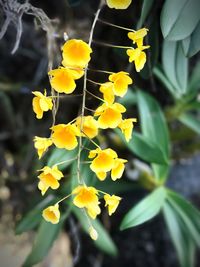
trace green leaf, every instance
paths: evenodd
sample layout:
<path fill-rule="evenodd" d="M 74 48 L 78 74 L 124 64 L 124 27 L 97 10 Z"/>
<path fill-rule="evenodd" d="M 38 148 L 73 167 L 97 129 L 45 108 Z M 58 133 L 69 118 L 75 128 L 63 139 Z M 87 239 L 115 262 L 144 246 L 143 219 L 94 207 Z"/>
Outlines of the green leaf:
<path fill-rule="evenodd" d="M 167 124 L 163 113 L 157 101 L 151 96 L 150 95 L 139 90 L 137 93 L 138 97 L 138 105 L 139 109 L 142 132 L 146 138 L 150 139 L 153 142 L 158 144 L 160 148 L 163 152 L 167 159 L 169 158 L 169 136 Z"/>
<path fill-rule="evenodd" d="M 196 53 L 200 51 L 200 20 L 192 34 L 188 37 L 182 41 L 182 45 L 184 50 L 185 55 L 189 57 L 191 57 L 195 55 Z"/>
<path fill-rule="evenodd" d="M 104 227 L 98 219 L 94 220 L 92 220 L 92 224 L 98 233 L 98 238 L 94 243 L 98 248 L 107 254 L 112 256 L 116 256 L 118 252 L 117 253 L 117 248 L 113 241 Z M 88 230 L 90 226 L 88 223 L 88 220 L 86 216 L 82 210 L 74 206 L 73 205 L 72 210 L 86 233 L 88 233 Z"/>
<path fill-rule="evenodd" d="M 171 238 L 176 249 L 179 261 L 182 267 L 186 267 L 191 266 L 189 267 L 194 267 L 194 260 L 195 246 L 193 241 L 189 235 L 187 229 L 181 220 L 180 216 L 179 215 L 168 202 L 165 202 L 163 208 L 164 217 L 170 234 Z"/>
<path fill-rule="evenodd" d="M 41 222 L 42 218 L 41 214 L 43 209 L 52 204 L 55 202 L 55 197 L 51 195 L 49 195 L 44 199 L 22 218 L 22 219 L 17 225 L 15 231 L 16 234 L 20 234 L 34 228 Z"/>
<path fill-rule="evenodd" d="M 167 164 L 168 161 L 166 157 L 165 156 L 164 152 L 160 149 L 159 145 L 148 138 L 145 137 L 138 133 L 135 132 L 134 131 L 131 139 L 128 143 L 125 139 L 123 135 L 120 130 L 117 129 L 116 132 L 119 136 L 127 148 L 139 157 L 144 160 L 148 162 L 152 162 L 160 164 Z"/>
<path fill-rule="evenodd" d="M 194 30 L 199 21 L 200 0 L 166 0 L 162 9 L 161 16 L 161 28 L 164 38 L 166 38 L 169 40 L 180 40 L 184 39 L 190 35 Z"/>
<path fill-rule="evenodd" d="M 166 180 L 168 176 L 169 172 L 169 168 L 170 168 L 169 164 L 165 164 L 164 166 L 164 164 L 160 165 L 161 164 L 157 165 L 159 164 L 152 164 L 152 167 L 154 175 L 155 178 L 162 183 L 164 183 Z"/>
<path fill-rule="evenodd" d="M 179 94 L 180 96 L 185 93 L 187 89 L 188 77 L 188 60 L 185 56 L 183 52 L 183 50 L 180 43 L 176 42 L 165 41 L 163 42 L 162 57 L 162 61 L 163 69 L 167 77 L 172 84 L 176 91 L 175 94 L 177 95 Z"/>
<path fill-rule="evenodd" d="M 181 114 L 178 119 L 179 119 L 179 121 L 183 123 L 186 126 L 191 129 L 198 134 L 200 134 L 200 120 L 193 115 L 188 113 L 183 113 L 185 114 Z"/>
<path fill-rule="evenodd" d="M 120 228 L 122 230 L 139 225 L 151 219 L 157 215 L 162 207 L 165 201 L 166 195 L 166 191 L 164 187 L 159 187 L 141 201 L 128 212 L 123 219 Z"/>
<path fill-rule="evenodd" d="M 194 242 L 200 247 L 200 214 L 198 210 L 191 205 L 193 204 L 190 203 L 178 194 L 170 190 L 167 190 L 167 198 L 169 202 L 176 212 L 177 212 L 184 223 L 188 233 L 192 237 Z"/>
<path fill-rule="evenodd" d="M 65 161 L 68 161 L 64 163 L 60 165 L 59 164 L 59 169 L 62 170 L 66 169 L 69 165 L 71 165 L 73 161 L 75 161 L 76 160 L 70 161 L 70 159 L 73 159 L 77 154 L 77 149 L 76 149 L 69 151 L 65 149 L 62 149 L 54 148 L 48 160 L 47 164 L 48 166 L 52 166 L 57 163 Z"/>
<path fill-rule="evenodd" d="M 191 93 L 195 93 L 196 94 L 200 88 L 200 74 L 199 76 L 200 70 L 200 62 L 197 62 L 197 63 L 194 68 L 192 72 L 192 73 L 189 83 L 189 90 Z"/>
<path fill-rule="evenodd" d="M 36 236 L 32 250 L 22 267 L 31 267 L 36 264 L 43 260 L 44 258 L 48 253 L 58 235 L 63 224 L 63 220 L 62 220 L 57 224 L 54 225 L 44 220 L 42 220 L 38 231 Z"/>
<path fill-rule="evenodd" d="M 154 0 L 143 0 L 141 15 L 139 20 L 137 26 L 138 29 L 142 27 L 146 18 L 148 15 L 151 9 L 154 2 Z"/>

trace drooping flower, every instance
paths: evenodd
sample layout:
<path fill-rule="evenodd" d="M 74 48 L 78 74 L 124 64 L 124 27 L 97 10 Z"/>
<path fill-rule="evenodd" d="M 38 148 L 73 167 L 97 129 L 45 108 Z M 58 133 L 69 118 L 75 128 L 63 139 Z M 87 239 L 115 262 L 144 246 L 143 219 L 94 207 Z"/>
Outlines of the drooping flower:
<path fill-rule="evenodd" d="M 127 9 L 131 3 L 133 1 L 131 0 L 107 0 L 107 3 L 108 7 L 118 9 Z"/>
<path fill-rule="evenodd" d="M 105 206 L 108 206 L 108 212 L 110 216 L 115 212 L 120 202 L 121 198 L 117 196 L 113 195 L 112 196 L 108 194 L 106 194 L 105 196 L 104 194 Z"/>
<path fill-rule="evenodd" d="M 137 43 L 139 47 L 142 41 L 143 44 L 143 40 L 146 35 L 147 35 L 148 29 L 144 28 L 143 28 L 141 29 L 140 29 L 134 32 L 129 32 L 128 34 L 128 38 L 132 40 L 134 42 L 132 43 Z"/>
<path fill-rule="evenodd" d="M 62 65 L 66 67 L 78 67 L 83 68 L 87 65 L 90 60 L 90 55 L 92 52 L 92 50 L 88 44 L 81 40 L 73 39 L 68 41 L 63 45 L 62 49 L 63 53 L 63 58 Z"/>
<path fill-rule="evenodd" d="M 139 72 L 143 69 L 146 62 L 146 53 L 141 50 L 138 48 L 134 49 L 133 47 L 132 49 L 128 49 L 127 52 L 128 57 L 129 55 L 129 61 L 130 63 L 134 61 L 135 65 L 136 71 Z"/>
<path fill-rule="evenodd" d="M 116 180 L 121 178 L 123 174 L 125 167 L 125 165 L 124 165 L 127 161 L 127 160 L 119 158 L 116 158 L 114 161 L 114 165 L 111 171 L 111 178 L 113 181 L 117 181 Z"/>
<path fill-rule="evenodd" d="M 129 142 L 132 137 L 132 133 L 134 126 L 134 124 L 132 123 L 137 122 L 137 119 L 135 118 L 129 118 L 131 119 L 126 119 L 122 120 L 122 121 L 118 126 L 121 130 L 124 135 L 127 142 Z"/>
<path fill-rule="evenodd" d="M 99 206 L 98 193 L 98 192 L 95 187 L 79 186 L 72 191 L 72 194 L 76 195 L 73 200 L 74 205 L 78 207 L 79 208 L 86 208 L 87 211 L 89 216 L 93 219 L 95 219 L 98 214 L 100 214 L 101 211 Z"/>
<path fill-rule="evenodd" d="M 60 216 L 59 205 L 57 204 L 53 206 L 50 206 L 44 210 L 43 209 L 43 213 L 42 215 L 45 220 L 52 223 L 52 224 L 56 224 L 58 223 L 60 219 Z"/>
<path fill-rule="evenodd" d="M 120 72 L 112 74 L 109 76 L 109 80 L 114 83 L 114 94 L 117 96 L 123 97 L 126 93 L 128 89 L 128 86 L 133 82 L 131 78 L 130 79 L 129 74 L 123 71 L 120 71 Z"/>
<path fill-rule="evenodd" d="M 52 140 L 56 147 L 60 148 L 64 148 L 68 150 L 73 150 L 78 145 L 77 136 L 80 136 L 80 133 L 78 129 L 75 124 L 59 124 L 57 125 L 56 125 L 51 128 L 53 132 L 52 135 Z"/>
<path fill-rule="evenodd" d="M 111 171 L 114 166 L 115 162 L 115 160 L 118 156 L 116 152 L 110 148 L 103 150 L 99 148 L 98 148 L 94 150 L 91 150 L 89 154 L 89 158 L 94 158 L 90 166 L 91 170 L 96 173 L 97 177 L 101 180 L 104 180 L 106 177 L 106 173 L 110 171 Z"/>
<path fill-rule="evenodd" d="M 83 120 L 82 123 L 82 135 L 90 138 L 91 139 L 97 136 L 98 134 L 98 122 L 91 116 L 84 116 L 82 119 Z M 78 117 L 75 124 L 76 124 L 76 125 L 80 132 L 81 125 L 81 117 Z"/>
<path fill-rule="evenodd" d="M 49 188 L 53 189 L 57 189 L 59 186 L 60 185 L 58 181 L 63 177 L 63 173 L 59 170 L 57 166 L 53 166 L 52 168 L 47 166 L 44 167 L 44 168 L 39 171 L 43 171 L 42 172 L 38 177 L 40 180 L 38 187 L 41 191 L 41 192 L 43 196 L 48 189 Z"/>
<path fill-rule="evenodd" d="M 98 234 L 94 227 L 90 226 L 89 231 L 89 232 L 91 239 L 96 240 L 98 239 Z"/>
<path fill-rule="evenodd" d="M 35 112 L 37 119 L 42 119 L 43 115 L 43 112 L 45 112 L 49 110 L 52 110 L 53 106 L 52 98 L 47 96 L 46 95 L 46 90 L 45 90 L 43 95 L 41 92 L 37 91 L 32 92 L 35 96 L 32 101 L 33 111 Z"/>
<path fill-rule="evenodd" d="M 37 150 L 37 151 L 39 158 L 40 159 L 48 148 L 52 145 L 53 142 L 52 141 L 50 138 L 44 138 L 36 136 L 35 135 L 34 142 L 34 146 Z"/>
<path fill-rule="evenodd" d="M 99 116 L 98 120 L 99 126 L 99 128 L 105 129 L 110 128 L 115 128 L 119 125 L 122 120 L 122 112 L 123 114 L 126 110 L 126 108 L 122 105 L 118 103 L 112 103 L 114 104 L 108 103 L 104 103 L 99 107 L 97 108 L 94 114 L 94 116 Z"/>
<path fill-rule="evenodd" d="M 76 86 L 75 80 L 81 78 L 84 72 L 76 70 L 68 69 L 62 67 L 60 68 L 49 71 L 50 79 L 50 83 L 53 89 L 59 93 L 71 94 L 69 93 L 71 93 L 75 90 Z"/>
<path fill-rule="evenodd" d="M 115 98 L 114 95 L 114 84 L 111 82 L 106 82 L 102 84 L 101 85 L 99 89 L 102 94 L 103 92 L 103 98 L 106 102 L 111 104 L 113 103 Z"/>

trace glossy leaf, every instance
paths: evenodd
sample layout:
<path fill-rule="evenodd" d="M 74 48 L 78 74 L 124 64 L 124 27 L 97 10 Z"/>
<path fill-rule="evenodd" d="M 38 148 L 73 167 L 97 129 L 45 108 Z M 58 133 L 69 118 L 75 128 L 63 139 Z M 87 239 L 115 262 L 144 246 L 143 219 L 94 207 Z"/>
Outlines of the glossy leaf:
<path fill-rule="evenodd" d="M 194 91 L 195 95 L 198 91 L 199 89 L 200 91 L 200 74 L 199 76 L 200 70 L 200 62 L 197 62 L 192 72 L 192 73 L 189 83 L 189 90 L 192 94 Z"/>
<path fill-rule="evenodd" d="M 127 213 L 123 219 L 120 228 L 122 230 L 139 225 L 151 219 L 157 215 L 160 211 L 165 201 L 166 196 L 166 192 L 165 188 L 161 187 L 155 190 L 149 195 L 142 200 Z"/>
<path fill-rule="evenodd" d="M 194 30 L 197 25 L 199 21 L 200 0 L 166 0 L 162 9 L 161 16 L 161 28 L 164 38 L 166 38 L 169 40 L 182 40 L 189 36 Z"/>
<path fill-rule="evenodd" d="M 176 94 L 179 94 L 180 96 L 186 92 L 188 80 L 188 60 L 185 56 L 183 52 L 183 50 L 180 43 L 176 42 L 166 41 L 163 42 L 162 57 L 162 61 L 163 69 L 167 77 L 172 84 L 176 91 Z"/>
<path fill-rule="evenodd" d="M 173 208 L 170 204 L 166 202 L 163 207 L 163 211 L 165 220 L 172 240 L 177 252 L 178 258 L 180 263 L 182 267 L 186 267 L 191 266 L 189 267 L 194 267 L 194 260 L 195 246 L 193 241 L 189 235 L 187 229 L 181 219 L 178 213 Z"/>
<path fill-rule="evenodd" d="M 181 219 L 184 223 L 188 233 L 196 244 L 199 246 L 200 246 L 200 215 L 199 211 L 195 208 L 186 200 L 178 194 L 170 190 L 168 190 L 167 193 L 167 198 L 169 202 L 174 209 L 179 215 Z"/>
<path fill-rule="evenodd" d="M 193 115 L 188 113 L 183 113 L 185 114 L 180 115 L 178 119 L 180 120 L 178 121 L 180 121 L 189 128 L 196 132 L 196 133 L 200 134 L 200 122 L 199 118 L 198 118 Z"/>
<path fill-rule="evenodd" d="M 22 218 L 22 219 L 17 225 L 15 231 L 16 234 L 20 234 L 34 228 L 41 222 L 42 218 L 41 214 L 43 209 L 52 204 L 55 202 L 55 197 L 51 195 L 49 195 L 44 199 Z"/>
<path fill-rule="evenodd" d="M 143 0 L 142 8 L 141 13 L 141 15 L 139 21 L 137 25 L 137 28 L 141 28 L 143 25 L 151 9 L 154 2 L 154 0 Z"/>
<path fill-rule="evenodd" d="M 117 248 L 107 231 L 98 219 L 94 220 L 92 220 L 92 224 L 98 233 L 98 238 L 94 243 L 98 248 L 107 254 L 111 255 L 112 256 L 116 256 L 117 254 Z M 88 233 L 88 230 L 90 226 L 88 223 L 88 220 L 82 209 L 79 209 L 74 206 L 73 205 L 72 210 L 86 233 Z"/>

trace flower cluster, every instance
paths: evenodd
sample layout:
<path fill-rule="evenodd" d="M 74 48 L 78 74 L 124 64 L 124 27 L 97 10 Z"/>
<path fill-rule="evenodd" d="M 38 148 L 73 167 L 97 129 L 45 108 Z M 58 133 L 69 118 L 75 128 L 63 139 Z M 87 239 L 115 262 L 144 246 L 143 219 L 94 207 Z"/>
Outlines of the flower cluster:
<path fill-rule="evenodd" d="M 83 148 L 82 143 L 83 138 L 88 139 L 95 147 L 88 152 L 88 161 L 82 163 L 90 163 L 89 167 L 96 175 L 99 180 L 103 182 L 109 174 L 113 181 L 122 178 L 127 160 L 119 157 L 117 153 L 111 148 L 101 148 L 92 138 L 98 138 L 98 133 L 104 129 L 109 129 L 119 128 L 128 143 L 131 138 L 134 125 L 136 118 L 124 118 L 127 109 L 121 104 L 115 101 L 119 98 L 124 97 L 133 81 L 127 72 L 121 71 L 116 73 L 103 71 L 108 74 L 107 80 L 101 83 L 87 79 L 88 65 L 92 51 L 90 45 L 81 40 L 72 39 L 67 41 L 62 48 L 62 63 L 58 68 L 48 71 L 52 94 L 48 96 L 46 90 L 42 93 L 37 91 L 33 92 L 34 96 L 32 104 L 37 119 L 42 119 L 44 112 L 51 110 L 54 112 L 55 98 L 59 101 L 59 94 L 69 94 L 73 93 L 76 87 L 76 80 L 84 76 L 84 81 L 82 109 L 82 113 L 70 122 L 58 124 L 53 119 L 53 124 L 50 128 L 50 137 L 44 137 L 35 136 L 34 144 L 40 160 L 52 144 L 60 149 L 73 150 L 78 147 L 77 157 L 69 160 L 77 162 L 77 171 L 78 185 L 66 196 L 53 205 L 46 208 L 43 212 L 44 219 L 54 224 L 58 223 L 60 219 L 60 212 L 59 207 L 60 203 L 70 197 L 74 205 L 80 209 L 84 209 L 90 223 L 88 230 L 92 239 L 96 240 L 98 235 L 89 218 L 94 219 L 101 213 L 100 200 L 103 194 L 104 203 L 108 210 L 108 214 L 111 215 L 115 212 L 120 202 L 121 198 L 115 195 L 111 195 L 86 184 L 80 172 L 80 155 Z M 61 179 L 65 176 L 57 167 L 67 161 L 57 163 L 52 166 L 45 166 L 39 171 L 38 180 L 39 178 L 38 187 L 43 196 L 49 189 L 55 190 L 59 188 Z M 146 60 L 146 55 L 143 51 L 148 46 L 143 46 L 143 39 L 147 33 L 147 29 L 142 29 L 136 32 L 129 32 L 128 36 L 138 48 L 133 48 L 126 50 L 131 62 L 134 60 L 137 72 L 142 69 Z M 90 115 L 85 115 L 85 100 L 88 92 L 102 102 L 98 106 Z M 84 84 L 89 81 L 99 86 L 99 93 L 103 97 L 99 97 L 88 91 Z M 112 6 L 112 1 L 108 1 Z M 132 1 L 126 1 L 127 4 Z"/>

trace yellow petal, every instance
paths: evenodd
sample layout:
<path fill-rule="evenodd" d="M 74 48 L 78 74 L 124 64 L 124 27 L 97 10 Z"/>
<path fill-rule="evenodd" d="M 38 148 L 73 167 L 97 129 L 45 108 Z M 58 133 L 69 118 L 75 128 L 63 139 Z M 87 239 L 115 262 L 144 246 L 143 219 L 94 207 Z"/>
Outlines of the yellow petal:
<path fill-rule="evenodd" d="M 131 3 L 133 1 L 131 0 L 107 0 L 107 3 L 108 7 L 118 9 L 127 9 Z"/>
<path fill-rule="evenodd" d="M 112 196 L 108 194 L 107 193 L 104 197 L 105 202 L 105 206 L 108 206 L 108 212 L 110 216 L 115 212 L 118 206 L 120 201 L 121 201 L 121 198 L 117 196 L 113 195 Z"/>
<path fill-rule="evenodd" d="M 125 160 L 117 158 L 118 159 L 115 159 L 114 165 L 111 172 L 111 177 L 113 181 L 114 181 L 121 178 L 123 174 L 125 167 L 124 163 L 128 162 L 126 161 L 128 160 Z"/>
<path fill-rule="evenodd" d="M 59 206 L 57 205 L 53 205 L 55 206 L 50 206 L 44 210 L 43 209 L 43 213 L 42 215 L 45 220 L 52 223 L 53 224 L 57 224 L 59 222 L 60 218 Z"/>
<path fill-rule="evenodd" d="M 91 239 L 96 240 L 98 239 L 98 234 L 96 230 L 95 231 L 94 227 L 91 226 L 89 229 L 89 232 Z"/>

